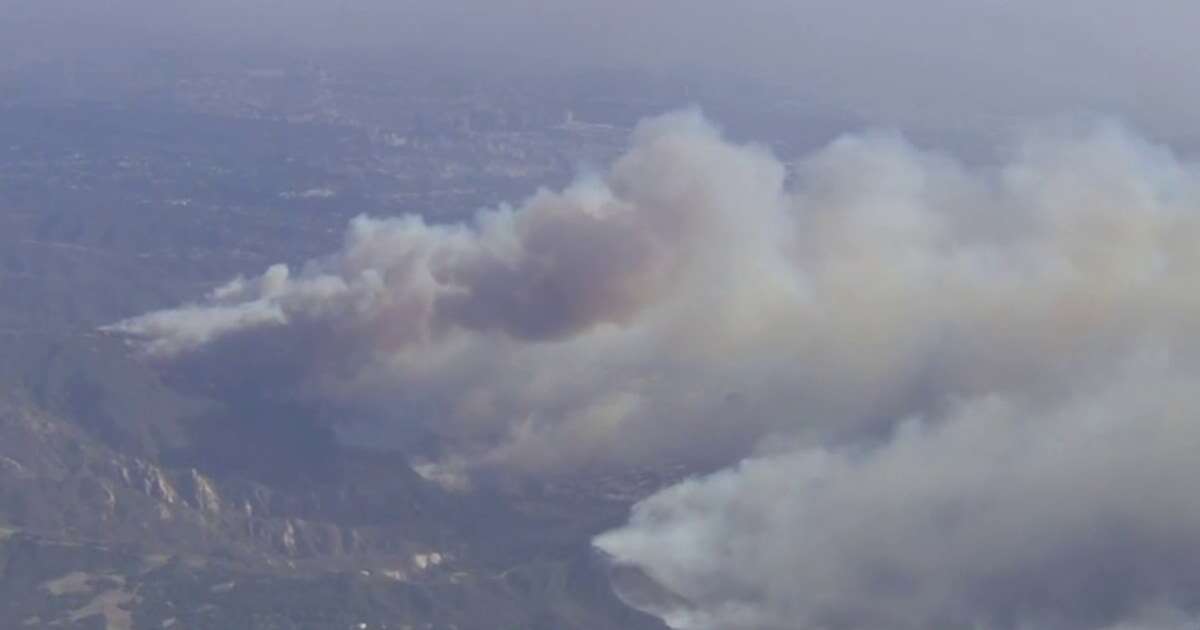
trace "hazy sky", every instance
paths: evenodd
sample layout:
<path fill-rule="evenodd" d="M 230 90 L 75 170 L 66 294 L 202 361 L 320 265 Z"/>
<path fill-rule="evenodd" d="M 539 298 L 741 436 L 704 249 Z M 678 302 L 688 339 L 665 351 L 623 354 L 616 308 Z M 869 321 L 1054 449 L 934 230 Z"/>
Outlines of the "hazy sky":
<path fill-rule="evenodd" d="M 1158 135 L 1190 135 L 1199 121 L 1200 88 L 1194 80 L 1193 60 L 1200 57 L 1194 26 L 1200 23 L 1200 4 L 1175 0 L 1149 0 L 1135 3 L 1112 0 L 761 0 L 746 2 L 663 0 L 362 0 L 346 4 L 311 0 L 211 0 L 204 2 L 125 0 L 102 3 L 61 0 L 2 0 L 9 40 L 17 45 L 92 45 L 98 42 L 153 46 L 191 46 L 219 50 L 249 45 L 286 48 L 365 47 L 380 49 L 431 48 L 531 67 L 591 64 L 676 67 L 738 73 L 769 79 L 801 95 L 864 112 L 883 121 L 987 125 L 993 116 L 1025 118 L 1086 111 L 1123 115 Z"/>

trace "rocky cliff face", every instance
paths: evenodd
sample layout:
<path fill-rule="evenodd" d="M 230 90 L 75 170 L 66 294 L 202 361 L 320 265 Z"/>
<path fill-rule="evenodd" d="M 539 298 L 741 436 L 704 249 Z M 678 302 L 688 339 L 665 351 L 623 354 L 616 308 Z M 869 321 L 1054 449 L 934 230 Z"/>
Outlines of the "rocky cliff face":
<path fill-rule="evenodd" d="M 656 484 L 654 478 L 635 474 L 628 479 L 578 480 L 542 486 L 451 493 L 414 472 L 402 454 L 330 446 L 323 463 L 301 477 L 290 477 L 285 459 L 269 472 L 224 448 L 193 425 L 216 418 L 204 402 L 181 399 L 154 382 L 154 376 L 123 357 L 100 355 L 123 350 L 102 340 L 71 348 L 41 348 L 43 361 L 29 363 L 21 379 L 7 379 L 0 394 L 0 627 L 206 628 L 497 628 L 656 628 L 659 623 L 626 607 L 612 592 L 602 560 L 594 557 L 587 543 L 590 534 L 619 518 L 628 502 Z M 37 356 L 34 343 L 25 340 L 26 356 Z M 261 458 L 283 458 L 287 453 L 263 453 Z M 65 370 L 67 361 L 82 369 Z"/>

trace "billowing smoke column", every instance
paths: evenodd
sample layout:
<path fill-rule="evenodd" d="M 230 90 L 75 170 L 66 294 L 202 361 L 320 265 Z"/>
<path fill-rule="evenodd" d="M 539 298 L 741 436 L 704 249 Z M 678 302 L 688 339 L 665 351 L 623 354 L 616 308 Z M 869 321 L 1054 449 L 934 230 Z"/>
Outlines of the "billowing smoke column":
<path fill-rule="evenodd" d="M 544 474 L 564 469 L 684 458 L 733 467 L 668 488 L 637 506 L 629 524 L 595 541 L 615 561 L 638 567 L 684 602 L 659 613 L 684 628 L 1194 628 L 1200 609 L 1200 499 L 1190 486 L 1200 467 L 1200 169 L 1107 123 L 1030 134 L 1001 166 L 971 168 L 883 133 L 844 138 L 801 162 L 793 175 L 765 149 L 730 143 L 693 111 L 646 121 L 609 173 L 479 215 L 468 225 L 429 225 L 417 218 L 355 220 L 342 251 L 294 273 L 278 266 L 256 279 L 234 281 L 198 304 L 135 318 L 110 327 L 141 339 L 146 352 L 172 362 L 203 354 L 244 379 L 342 401 L 367 401 L 400 423 L 420 423 L 449 444 L 439 465 L 465 472 L 484 465 Z M 239 357 L 254 342 L 285 359 L 249 365 Z"/>

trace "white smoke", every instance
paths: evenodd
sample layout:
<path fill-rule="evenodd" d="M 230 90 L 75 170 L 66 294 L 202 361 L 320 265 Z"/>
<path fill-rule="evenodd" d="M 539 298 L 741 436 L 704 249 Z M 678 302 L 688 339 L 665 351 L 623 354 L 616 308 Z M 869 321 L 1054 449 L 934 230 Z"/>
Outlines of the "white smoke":
<path fill-rule="evenodd" d="M 847 137 L 802 161 L 793 174 L 764 148 L 729 143 L 694 111 L 646 121 L 610 171 L 557 192 L 541 191 L 519 206 L 481 212 L 469 225 L 429 225 L 417 217 L 355 220 L 342 251 L 294 273 L 280 266 L 253 280 L 238 280 L 195 305 L 126 320 L 111 328 L 141 338 L 148 353 L 174 360 L 208 352 L 236 372 L 246 343 L 269 338 L 294 374 L 281 382 L 342 400 L 369 400 L 398 423 L 418 423 L 442 436 L 449 450 L 428 469 L 456 476 L 479 465 L 543 471 L 682 458 L 723 463 L 751 455 L 734 468 L 666 490 L 637 507 L 630 525 L 597 539 L 620 562 L 637 565 L 691 604 L 670 618 L 688 628 L 1075 628 L 1184 626 L 1200 612 L 1200 503 L 1186 485 L 1198 475 L 1196 412 L 1200 370 L 1200 169 L 1108 122 L 1037 131 L 1016 145 L 1003 165 L 972 168 L 884 133 Z M 266 378 L 259 364 L 245 378 Z"/>
<path fill-rule="evenodd" d="M 671 612 L 688 628 L 1102 628 L 1118 622 L 1132 622 L 1155 606 L 1169 605 L 1195 613 L 1200 605 L 1200 505 L 1192 483 L 1200 473 L 1199 379 L 1195 373 L 1180 377 L 1166 354 L 1131 366 L 1130 374 L 1097 388 L 1086 388 L 1062 402 L 1044 406 L 1016 395 L 985 397 L 958 402 L 943 416 L 905 420 L 884 444 L 871 448 L 812 448 L 750 459 L 727 471 L 681 483 L 636 506 L 630 525 L 599 537 L 597 545 L 621 561 L 637 565 L 696 607 Z M 1196 627 L 1186 617 L 1169 628 Z"/>

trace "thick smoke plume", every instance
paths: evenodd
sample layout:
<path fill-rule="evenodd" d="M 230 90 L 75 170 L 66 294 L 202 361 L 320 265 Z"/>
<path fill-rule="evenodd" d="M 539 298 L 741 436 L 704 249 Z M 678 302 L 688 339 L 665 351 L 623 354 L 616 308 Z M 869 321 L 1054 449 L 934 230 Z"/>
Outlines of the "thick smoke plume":
<path fill-rule="evenodd" d="M 619 562 L 637 566 L 689 604 L 662 614 L 686 628 L 1186 628 L 1200 612 L 1200 503 L 1187 484 L 1200 475 L 1200 398 L 1200 169 L 1108 122 L 1037 131 L 1015 145 L 1002 165 L 972 168 L 884 133 L 846 137 L 789 168 L 763 148 L 731 144 L 695 112 L 646 121 L 610 171 L 557 192 L 541 191 L 520 205 L 482 212 L 468 225 L 430 225 L 415 217 L 355 220 L 341 252 L 294 272 L 280 265 L 253 279 L 234 281 L 197 304 L 126 320 L 111 328 L 140 338 L 148 353 L 175 362 L 203 355 L 241 380 L 372 406 L 401 425 L 420 425 L 445 439 L 444 468 L 495 466 L 536 472 L 679 459 L 736 467 L 665 490 L 636 507 L 630 524 L 596 541 Z M 247 362 L 247 353 L 280 358 Z"/>

